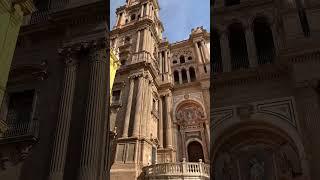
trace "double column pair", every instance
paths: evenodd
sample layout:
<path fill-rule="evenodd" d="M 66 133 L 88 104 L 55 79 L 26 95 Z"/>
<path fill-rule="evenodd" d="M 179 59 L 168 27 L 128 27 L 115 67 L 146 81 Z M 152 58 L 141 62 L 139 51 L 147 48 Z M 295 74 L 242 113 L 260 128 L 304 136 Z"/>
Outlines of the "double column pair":
<path fill-rule="evenodd" d="M 131 114 L 134 114 L 133 121 L 133 126 L 132 137 L 146 136 L 147 134 L 147 129 L 145 120 L 147 120 L 148 115 L 148 111 L 147 111 L 150 107 L 149 101 L 151 98 L 151 91 L 149 86 L 150 82 L 150 81 L 146 75 L 141 72 L 141 73 L 131 75 L 129 78 L 130 83 L 128 100 L 126 108 L 126 113 L 122 137 L 124 138 L 128 137 L 129 126 L 131 117 Z M 131 113 L 132 109 L 133 95 L 135 85 L 135 81 L 138 83 L 137 88 L 136 103 L 134 111 L 136 113 Z M 141 128 L 141 133 L 140 131 Z"/>
<path fill-rule="evenodd" d="M 91 48 L 92 51 L 90 55 L 90 76 L 86 108 L 86 114 L 84 122 L 84 130 L 82 139 L 81 156 L 78 177 L 79 180 L 94 180 L 98 178 L 99 160 L 100 145 L 102 140 L 101 125 L 105 114 L 104 111 L 106 100 L 105 96 L 107 91 L 106 72 L 107 65 L 106 62 L 106 52 L 103 47 L 95 48 L 98 46 L 94 45 Z M 66 158 L 72 111 L 72 109 L 76 80 L 78 63 L 76 54 L 69 49 L 61 51 L 66 55 L 65 62 L 66 62 L 64 80 L 59 110 L 56 134 L 54 142 L 53 152 L 50 165 L 49 180 L 63 180 L 64 171 Z"/>

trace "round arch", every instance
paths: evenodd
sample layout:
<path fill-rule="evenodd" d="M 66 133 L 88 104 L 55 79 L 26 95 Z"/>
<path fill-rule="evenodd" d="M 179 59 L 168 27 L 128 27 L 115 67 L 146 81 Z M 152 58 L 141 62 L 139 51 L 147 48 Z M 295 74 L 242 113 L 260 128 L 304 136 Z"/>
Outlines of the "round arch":
<path fill-rule="evenodd" d="M 187 152 L 188 156 L 187 160 L 190 162 L 199 162 L 199 160 L 200 158 L 203 162 L 205 157 L 204 154 L 204 149 L 202 143 L 198 141 L 194 140 L 190 141 L 187 145 Z"/>
<path fill-rule="evenodd" d="M 280 146 L 285 142 L 287 143 L 282 148 L 284 152 L 288 152 L 291 154 L 289 158 L 291 158 L 290 161 L 296 163 L 294 166 L 296 172 L 300 173 L 300 169 L 304 176 L 308 179 L 309 175 L 308 166 L 305 160 L 306 156 L 302 143 L 299 136 L 295 135 L 291 129 L 289 128 L 291 125 L 284 126 L 285 123 L 278 125 L 274 125 L 273 123 L 267 122 L 261 119 L 256 120 L 260 114 L 254 117 L 253 119 L 240 121 L 231 125 L 226 126 L 222 128 L 222 131 L 218 131 L 215 137 L 211 139 L 213 149 L 211 150 L 210 155 L 214 169 L 216 163 L 221 163 L 222 159 L 226 159 L 225 154 L 221 153 L 226 148 L 226 144 L 228 144 L 229 150 L 233 151 L 242 147 L 249 145 L 253 148 L 259 149 L 259 145 L 271 149 L 276 146 Z M 228 157 L 230 162 L 232 158 Z M 268 155 L 274 158 L 271 154 Z M 285 127 L 290 129 L 283 129 Z M 276 119 L 280 121 L 282 120 Z"/>

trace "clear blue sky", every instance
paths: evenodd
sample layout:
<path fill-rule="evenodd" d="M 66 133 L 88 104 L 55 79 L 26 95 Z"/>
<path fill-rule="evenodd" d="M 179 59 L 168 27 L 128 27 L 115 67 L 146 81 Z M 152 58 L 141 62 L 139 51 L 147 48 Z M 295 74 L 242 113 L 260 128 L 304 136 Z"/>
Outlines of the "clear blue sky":
<path fill-rule="evenodd" d="M 160 18 L 163 23 L 165 29 L 164 36 L 168 38 L 171 43 L 174 42 L 183 40 L 188 38 L 192 28 L 199 26 L 203 26 L 210 33 L 210 0 L 158 0 L 160 4 Z M 111 8 L 110 13 L 111 27 L 114 27 L 116 17 L 115 12 L 118 7 L 125 4 L 125 0 L 110 0 Z"/>

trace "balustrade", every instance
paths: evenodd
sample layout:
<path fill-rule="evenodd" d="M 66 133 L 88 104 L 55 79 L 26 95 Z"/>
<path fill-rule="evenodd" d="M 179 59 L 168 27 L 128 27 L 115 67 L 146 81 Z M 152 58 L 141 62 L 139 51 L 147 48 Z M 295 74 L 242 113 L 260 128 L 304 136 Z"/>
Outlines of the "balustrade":
<path fill-rule="evenodd" d="M 3 139 L 19 137 L 32 135 L 36 135 L 36 134 L 38 127 L 38 121 L 34 120 L 33 121 L 24 123 L 20 123 L 8 124 L 7 126 L 7 130 L 0 136 L 0 140 Z"/>
<path fill-rule="evenodd" d="M 149 166 L 145 168 L 145 174 L 147 178 L 152 179 L 158 177 L 172 177 L 177 176 L 181 177 L 185 176 L 190 177 L 197 177 L 205 179 L 209 179 L 210 175 L 210 166 L 207 164 L 205 164 L 200 161 L 199 163 L 189 162 L 169 163 L 156 164 Z"/>

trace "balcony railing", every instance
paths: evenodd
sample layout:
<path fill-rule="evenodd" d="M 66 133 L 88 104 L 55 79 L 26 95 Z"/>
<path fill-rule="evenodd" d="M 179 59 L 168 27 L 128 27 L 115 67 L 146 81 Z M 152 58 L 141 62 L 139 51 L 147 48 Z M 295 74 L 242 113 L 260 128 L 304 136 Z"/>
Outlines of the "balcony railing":
<path fill-rule="evenodd" d="M 31 121 L 26 123 L 20 123 L 8 124 L 7 126 L 7 130 L 3 133 L 0 136 L 0 141 L 5 140 L 21 138 L 26 137 L 36 138 L 39 126 L 39 122 L 36 120 Z"/>
<path fill-rule="evenodd" d="M 210 177 L 210 167 L 208 164 L 204 164 L 203 162 L 196 163 L 190 162 L 183 162 L 179 163 L 169 163 L 157 164 L 149 166 L 145 168 L 145 177 L 150 180 L 155 179 L 167 179 L 181 177 L 193 177 L 199 179 L 209 179 Z"/>

